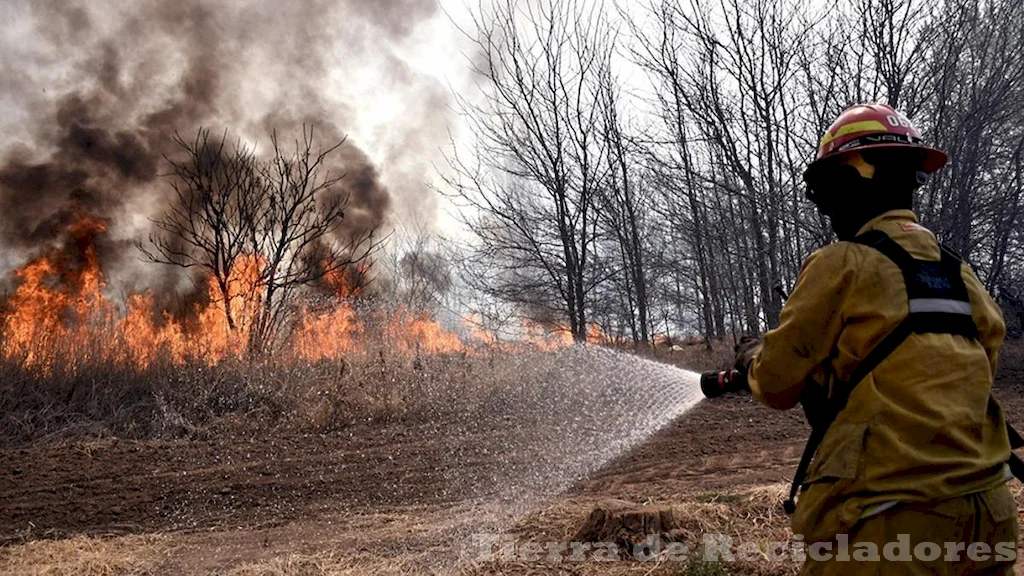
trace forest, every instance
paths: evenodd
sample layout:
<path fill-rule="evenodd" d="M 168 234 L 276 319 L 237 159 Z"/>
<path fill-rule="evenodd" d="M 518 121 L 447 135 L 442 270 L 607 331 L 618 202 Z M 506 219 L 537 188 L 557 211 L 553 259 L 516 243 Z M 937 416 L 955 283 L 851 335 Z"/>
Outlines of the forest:
<path fill-rule="evenodd" d="M 521 314 L 535 322 L 566 327 L 578 342 L 598 334 L 607 339 L 644 345 L 699 334 L 709 341 L 772 329 L 806 255 L 834 240 L 827 220 L 806 199 L 802 175 L 826 129 L 845 108 L 859 102 L 886 102 L 909 117 L 928 144 L 947 151 L 951 162 L 918 190 L 914 210 L 943 243 L 964 256 L 1005 311 L 1010 335 L 1020 338 L 1024 307 L 1024 237 L 1021 232 L 1024 150 L 1024 4 L 1011 0 L 862 0 L 821 3 L 786 0 L 662 0 L 629 7 L 568 1 L 525 2 L 502 0 L 475 12 L 472 23 L 460 29 L 473 44 L 473 67 L 483 96 L 457 98 L 456 106 L 474 139 L 472 145 L 451 148 L 440 189 L 454 200 L 472 239 L 465 243 L 471 256 L 459 259 L 460 275 L 484 301 L 474 312 L 497 326 L 509 315 Z"/>

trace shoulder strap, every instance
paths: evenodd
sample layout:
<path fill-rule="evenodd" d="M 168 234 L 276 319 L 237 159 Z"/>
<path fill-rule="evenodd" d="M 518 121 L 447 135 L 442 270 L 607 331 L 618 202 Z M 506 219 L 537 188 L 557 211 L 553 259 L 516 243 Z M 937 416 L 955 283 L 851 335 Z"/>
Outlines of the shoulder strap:
<path fill-rule="evenodd" d="M 969 339 L 977 339 L 977 329 L 973 319 L 970 301 L 966 286 L 961 275 L 962 260 L 951 250 L 940 244 L 941 259 L 937 262 L 920 260 L 914 258 L 894 240 L 880 230 L 873 230 L 855 238 L 854 242 L 876 249 L 900 268 L 907 292 L 911 332 L 920 333 L 945 333 L 964 336 Z"/>
<path fill-rule="evenodd" d="M 852 242 L 876 249 L 888 258 L 894 263 L 903 271 L 910 269 L 914 266 L 914 259 L 906 250 L 890 237 L 881 230 L 871 230 L 854 238 Z"/>

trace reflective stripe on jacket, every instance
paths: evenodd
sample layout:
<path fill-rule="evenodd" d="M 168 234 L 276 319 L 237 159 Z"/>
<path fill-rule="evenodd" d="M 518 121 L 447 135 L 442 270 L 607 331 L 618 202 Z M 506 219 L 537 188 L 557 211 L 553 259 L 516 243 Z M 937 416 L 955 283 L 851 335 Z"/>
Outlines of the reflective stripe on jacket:
<path fill-rule="evenodd" d="M 948 334 L 913 334 L 852 391 L 847 405 L 828 430 L 809 470 L 793 521 L 793 530 L 810 540 L 849 529 L 868 506 L 890 501 L 924 502 L 984 491 L 1004 481 L 1003 466 L 1011 454 L 1003 414 L 990 398 L 993 375 L 1006 329 L 1001 312 L 968 265 L 960 267 L 971 301 L 971 313 L 979 332 L 978 341 Z M 908 315 L 908 297 L 900 268 L 875 249 L 850 242 L 836 242 L 811 254 L 804 263 L 798 282 L 781 313 L 779 326 L 766 334 L 751 367 L 749 381 L 754 397 L 773 408 L 788 409 L 797 404 L 805 386 L 826 386 L 848 379 L 858 362 Z M 858 233 L 881 229 L 917 259 L 940 260 L 940 249 L 933 234 L 921 226 L 912 211 L 895 209 L 869 221 Z"/>

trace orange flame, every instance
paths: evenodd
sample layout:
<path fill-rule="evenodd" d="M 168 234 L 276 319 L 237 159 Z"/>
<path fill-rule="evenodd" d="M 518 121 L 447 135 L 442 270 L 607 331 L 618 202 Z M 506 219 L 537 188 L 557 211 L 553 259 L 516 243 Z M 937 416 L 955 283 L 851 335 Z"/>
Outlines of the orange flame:
<path fill-rule="evenodd" d="M 45 255 L 33 260 L 14 273 L 21 283 L 5 304 L 9 311 L 3 320 L 3 350 L 5 356 L 17 358 L 26 366 L 49 370 L 54 358 L 62 356 L 72 363 L 78 360 L 86 360 L 94 353 L 89 348 L 88 328 L 109 321 L 115 309 L 102 295 L 105 284 L 100 273 L 95 248 L 89 243 L 81 253 L 79 263 L 60 264 L 59 253 Z M 105 228 L 100 222 L 91 220 L 78 223 L 71 231 L 73 240 L 103 232 Z"/>
<path fill-rule="evenodd" d="M 106 283 L 93 240 L 106 231 L 102 222 L 83 217 L 66 231 L 70 239 L 66 248 L 35 258 L 14 272 L 18 285 L 0 309 L 0 358 L 17 362 L 29 369 L 46 373 L 58 368 L 74 370 L 94 362 L 126 363 L 143 369 L 163 360 L 175 365 L 196 361 L 211 365 L 246 353 L 248 340 L 265 295 L 260 273 L 263 262 L 258 256 L 249 255 L 239 258 L 222 288 L 213 277 L 206 282 L 206 304 L 196 305 L 187 319 L 177 318 L 166 310 L 157 310 L 151 293 L 130 294 L 121 307 L 105 296 Z M 389 350 L 408 355 L 471 352 L 478 347 L 499 345 L 496 335 L 480 329 L 478 324 L 466 323 L 464 337 L 446 329 L 428 313 L 405 309 L 386 312 L 377 308 L 363 311 L 356 304 L 367 269 L 362 268 L 351 271 L 330 272 L 322 282 L 336 296 L 325 302 L 304 302 L 296 312 L 283 358 L 306 361 L 328 360 L 376 350 Z M 527 327 L 524 343 L 548 349 L 573 343 L 566 330 L 552 336 L 538 326 Z"/>
<path fill-rule="evenodd" d="M 408 353 L 423 353 L 430 354 L 460 352 L 465 349 L 461 340 L 454 334 L 443 329 L 437 321 L 425 315 L 415 315 L 403 310 L 399 310 L 387 325 L 386 332 L 388 339 L 398 350 Z"/>
<path fill-rule="evenodd" d="M 335 358 L 342 358 L 357 349 L 357 343 L 363 330 L 354 310 L 347 302 L 339 302 L 336 306 L 324 312 L 317 313 L 307 308 L 301 311 L 297 330 L 293 338 L 294 353 L 300 358 L 309 361 L 317 361 Z"/>
<path fill-rule="evenodd" d="M 484 346 L 494 346 L 498 344 L 498 336 L 495 332 L 485 329 L 481 317 L 474 315 L 463 322 L 468 332 L 468 337 L 470 341 Z"/>

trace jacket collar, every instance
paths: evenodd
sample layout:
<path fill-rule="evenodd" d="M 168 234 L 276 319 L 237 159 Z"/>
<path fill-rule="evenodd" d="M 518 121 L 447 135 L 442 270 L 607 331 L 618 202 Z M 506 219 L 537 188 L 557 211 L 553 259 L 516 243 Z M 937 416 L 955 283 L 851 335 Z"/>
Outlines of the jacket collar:
<path fill-rule="evenodd" d="M 919 225 L 919 220 L 917 216 L 913 211 L 905 209 L 889 210 L 881 214 L 870 220 L 859 229 L 857 233 L 858 236 L 870 230 L 876 229 L 881 222 L 886 221 L 910 221 Z"/>

